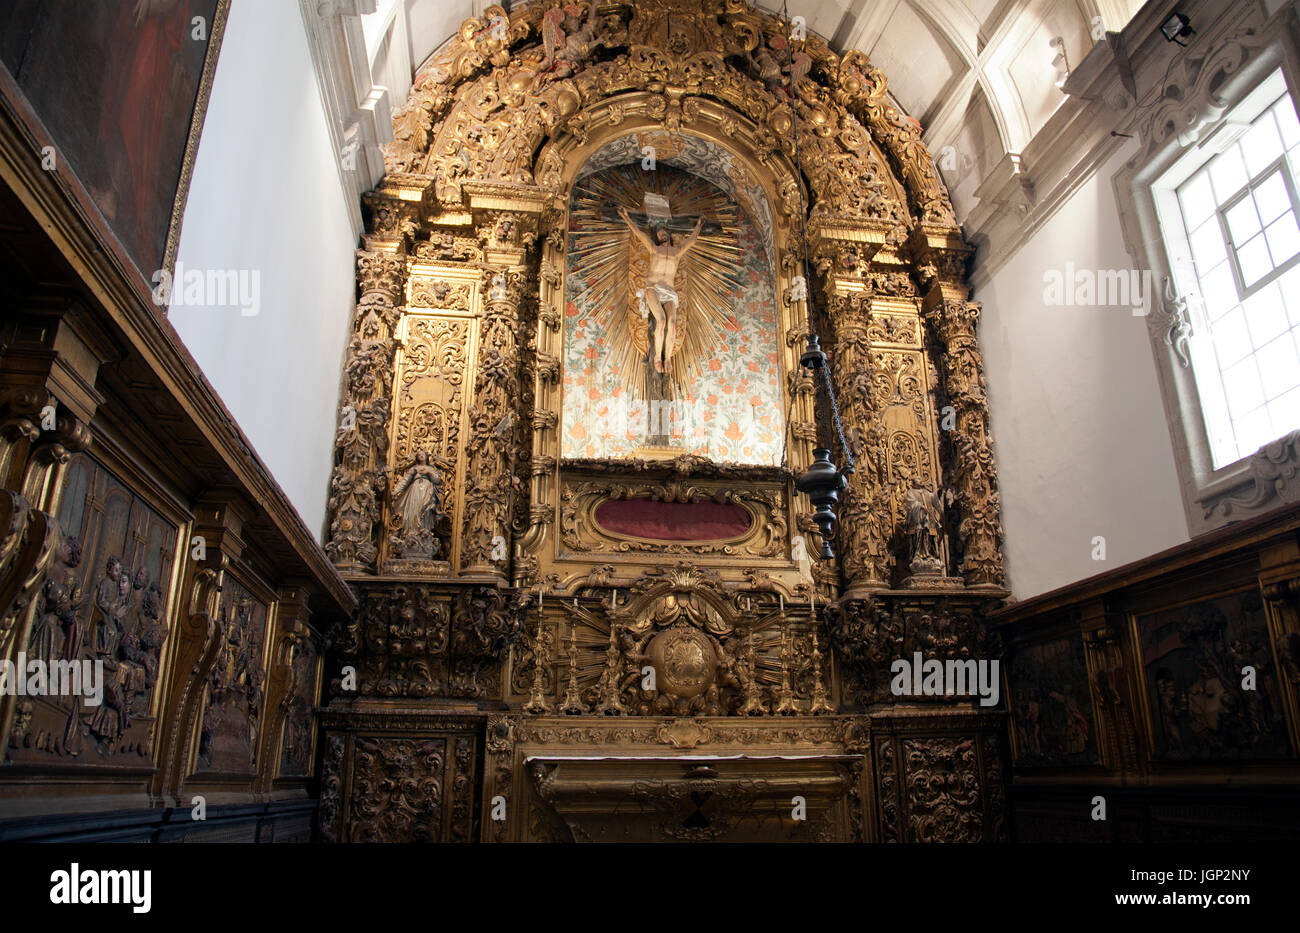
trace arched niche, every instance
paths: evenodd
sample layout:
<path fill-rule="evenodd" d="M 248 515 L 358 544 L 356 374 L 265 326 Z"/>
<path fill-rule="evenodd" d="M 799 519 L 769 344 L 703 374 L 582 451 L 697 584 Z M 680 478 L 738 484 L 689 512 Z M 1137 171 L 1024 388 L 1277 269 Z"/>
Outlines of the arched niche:
<path fill-rule="evenodd" d="M 704 135 L 646 127 L 608 140 L 585 160 L 569 188 L 563 300 L 561 450 L 562 459 L 696 455 L 722 462 L 779 466 L 783 457 L 788 403 L 781 354 L 781 306 L 776 275 L 774 213 L 756 173 L 743 158 Z M 676 239 L 697 215 L 703 224 L 701 240 L 679 262 L 680 299 L 675 308 L 674 334 L 681 336 L 669 373 L 657 373 L 651 363 L 656 318 L 641 308 L 647 253 L 617 215 L 618 207 L 641 213 L 638 196 L 652 198 L 670 216 L 653 218 L 678 224 Z"/>
<path fill-rule="evenodd" d="M 563 544 L 580 540 L 600 502 L 599 490 L 566 491 L 563 477 L 574 461 L 609 476 L 644 469 L 645 457 L 573 457 L 562 447 L 570 196 L 592 158 L 626 159 L 638 132 L 701 140 L 742 163 L 758 182 L 745 212 L 769 232 L 777 298 L 781 400 L 790 410 L 780 465 L 732 464 L 732 471 L 699 454 L 672 458 L 672 483 L 709 471 L 721 483 L 771 484 L 760 551 L 794 571 L 792 529 L 809 532 L 807 505 L 785 484 L 808 464 L 817 435 L 811 378 L 798 367 L 809 311 L 790 288 L 803 272 L 820 309 L 815 326 L 829 352 L 848 444 L 857 463 L 840 515 L 838 566 L 820 568 L 825 583 L 859 590 L 901 584 L 908 572 L 905 500 L 911 483 L 952 489 L 963 505 L 948 521 L 946 562 L 970 584 L 995 588 L 1001 580 L 997 489 L 974 328 L 979 312 L 965 283 L 966 245 L 916 124 L 889 104 L 883 76 L 857 51 L 838 56 L 814 35 L 802 40 L 795 66 L 763 71 L 762 56 L 784 45 L 785 24 L 739 0 L 658 0 L 601 7 L 590 35 L 563 55 L 542 42 L 542 19 L 555 3 L 532 3 L 509 14 L 491 7 L 434 56 L 395 120 L 395 141 L 386 153 L 391 173 L 367 199 L 371 214 L 360 292 L 372 332 L 399 334 L 400 305 L 413 298 L 414 276 L 464 298 L 461 312 L 470 325 L 457 452 L 444 473 L 457 492 L 450 571 L 530 582 L 549 569 L 564 580 L 603 554 Z M 338 528 L 362 542 L 382 520 L 385 473 L 398 469 L 379 436 L 339 470 L 337 499 L 353 510 Z M 348 543 L 353 565 L 371 564 L 373 549 Z M 371 406 L 367 413 L 376 434 L 391 416 Z M 385 352 L 363 342 L 364 359 L 384 366 Z M 939 429 L 940 408 L 958 430 Z M 877 379 L 894 372 L 922 378 Z"/>

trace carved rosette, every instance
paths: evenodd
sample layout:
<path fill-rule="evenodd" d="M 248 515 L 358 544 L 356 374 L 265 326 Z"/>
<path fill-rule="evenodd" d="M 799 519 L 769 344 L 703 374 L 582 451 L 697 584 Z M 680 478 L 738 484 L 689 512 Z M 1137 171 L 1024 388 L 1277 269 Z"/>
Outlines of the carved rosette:
<path fill-rule="evenodd" d="M 925 314 L 929 326 L 945 351 L 939 355 L 942 367 L 940 402 L 955 409 L 955 429 L 951 431 L 953 465 L 951 481 L 956 490 L 960 519 L 957 531 L 962 551 L 959 568 L 967 585 L 1001 587 L 1004 581 L 1000 544 L 1002 536 L 1000 501 L 981 358 L 976 332 L 981 305 L 968 299 L 939 299 L 926 302 Z"/>
<path fill-rule="evenodd" d="M 387 455 L 395 339 L 405 284 L 406 264 L 404 255 L 360 250 L 357 255 L 360 294 L 345 363 L 343 395 L 335 444 L 335 463 L 328 504 L 330 527 L 325 551 L 340 569 L 373 571 L 378 553 L 376 533 L 380 526 L 383 496 L 387 486 Z"/>

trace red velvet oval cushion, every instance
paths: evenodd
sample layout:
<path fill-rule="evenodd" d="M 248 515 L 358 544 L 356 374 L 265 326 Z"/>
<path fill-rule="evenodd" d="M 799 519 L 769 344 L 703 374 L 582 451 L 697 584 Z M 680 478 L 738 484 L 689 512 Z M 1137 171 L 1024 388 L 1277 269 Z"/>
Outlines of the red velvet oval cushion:
<path fill-rule="evenodd" d="M 595 510 L 595 519 L 605 529 L 613 533 L 655 540 L 676 541 L 719 540 L 741 536 L 751 529 L 751 516 L 742 506 L 705 501 L 686 503 L 671 503 L 641 498 L 602 502 Z"/>

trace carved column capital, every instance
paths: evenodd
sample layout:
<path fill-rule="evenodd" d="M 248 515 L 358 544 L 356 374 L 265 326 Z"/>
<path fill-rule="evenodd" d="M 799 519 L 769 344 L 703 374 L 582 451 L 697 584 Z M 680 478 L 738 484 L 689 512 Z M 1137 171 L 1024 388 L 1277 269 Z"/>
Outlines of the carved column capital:
<path fill-rule="evenodd" d="M 974 250 L 964 242 L 959 228 L 922 224 L 914 229 L 904 247 L 904 252 L 915 264 L 919 279 L 924 287 L 931 290 L 937 287 L 945 297 L 969 298 L 970 290 L 966 284 L 968 267 Z"/>
<path fill-rule="evenodd" d="M 527 288 L 532 283 L 526 269 L 516 267 L 512 268 L 487 265 L 482 271 L 482 284 L 485 306 L 504 305 L 510 309 L 517 311 L 523 301 Z"/>
<path fill-rule="evenodd" d="M 383 251 L 357 250 L 358 283 L 362 301 L 379 299 L 390 305 L 401 303 L 406 277 L 406 257 L 402 254 Z"/>
<path fill-rule="evenodd" d="M 118 354 L 113 340 L 77 295 L 60 290 L 31 296 L 0 331 L 0 382 L 5 388 L 0 397 L 0 485 L 22 492 L 36 508 L 51 508 L 56 499 L 62 472 L 60 468 L 72 454 L 87 449 L 92 441 L 90 425 L 104 398 L 95 387 L 100 366 Z"/>

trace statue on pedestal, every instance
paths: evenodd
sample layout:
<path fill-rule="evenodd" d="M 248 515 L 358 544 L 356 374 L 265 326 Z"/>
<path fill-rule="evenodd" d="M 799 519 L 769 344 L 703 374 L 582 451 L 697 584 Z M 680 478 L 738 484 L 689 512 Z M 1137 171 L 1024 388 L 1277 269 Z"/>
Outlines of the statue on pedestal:
<path fill-rule="evenodd" d="M 444 482 L 438 469 L 429 463 L 429 454 L 424 450 L 417 450 L 413 464 L 407 469 L 393 489 L 392 497 L 394 513 L 401 531 L 392 538 L 399 557 L 406 559 L 430 559 L 438 555 L 440 544 L 435 528 L 443 518 L 442 503 Z"/>

